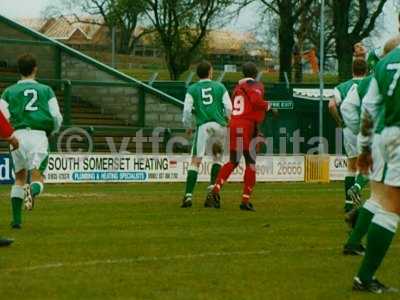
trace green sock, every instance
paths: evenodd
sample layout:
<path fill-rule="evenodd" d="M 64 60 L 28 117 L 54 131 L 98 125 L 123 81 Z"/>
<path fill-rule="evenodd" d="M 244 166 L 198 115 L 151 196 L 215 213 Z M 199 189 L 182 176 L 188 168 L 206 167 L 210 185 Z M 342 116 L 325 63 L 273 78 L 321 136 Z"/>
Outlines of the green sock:
<path fill-rule="evenodd" d="M 368 233 L 368 241 L 367 245 L 366 254 L 362 262 L 361 266 L 359 270 L 358 275 L 361 281 L 368 283 L 372 281 L 375 273 L 382 262 L 392 241 L 395 234 L 396 229 L 398 220 L 398 216 L 394 214 L 380 211 L 375 216 L 369 228 Z"/>
<path fill-rule="evenodd" d="M 362 239 L 366 234 L 371 223 L 372 217 L 373 219 L 374 214 L 365 208 L 363 206 L 359 211 L 359 216 L 358 214 L 357 222 L 349 237 L 346 245 L 350 247 L 356 247 L 360 244 Z"/>
<path fill-rule="evenodd" d="M 11 195 L 12 219 L 12 224 L 15 225 L 20 225 L 22 222 L 22 208 L 23 200 L 25 196 L 25 192 L 23 187 L 21 186 L 14 185 L 11 189 Z"/>
<path fill-rule="evenodd" d="M 359 185 L 360 189 L 362 189 L 368 184 L 369 180 L 369 178 L 368 177 L 363 175 L 359 173 L 360 174 L 357 174 L 355 181 L 355 183 Z"/>
<path fill-rule="evenodd" d="M 34 182 L 30 184 L 31 193 L 32 197 L 36 197 L 41 194 L 41 193 L 43 190 L 43 184 L 40 182 Z"/>
<path fill-rule="evenodd" d="M 214 163 L 211 168 L 210 185 L 214 185 L 216 181 L 218 175 L 221 168 L 221 165 L 217 163 Z"/>
<path fill-rule="evenodd" d="M 198 175 L 198 171 L 194 170 L 189 170 L 187 176 L 185 194 L 187 196 L 192 196 L 197 180 Z"/>
<path fill-rule="evenodd" d="M 348 212 L 352 209 L 354 205 L 352 201 L 348 195 L 347 194 L 348 190 L 355 184 L 355 176 L 346 176 L 345 179 L 344 183 L 345 187 L 345 206 L 344 208 L 345 212 Z"/>
<path fill-rule="evenodd" d="M 13 225 L 18 224 L 20 225 L 22 222 L 22 207 L 23 199 L 14 197 L 11 199 L 12 209 L 12 214 L 13 218 L 12 223 Z"/>

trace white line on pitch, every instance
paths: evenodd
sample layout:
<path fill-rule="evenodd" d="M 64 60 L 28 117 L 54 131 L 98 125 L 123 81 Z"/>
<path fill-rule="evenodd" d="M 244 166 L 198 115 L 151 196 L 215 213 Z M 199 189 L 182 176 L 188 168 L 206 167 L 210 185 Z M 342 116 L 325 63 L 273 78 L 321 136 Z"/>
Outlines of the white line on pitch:
<path fill-rule="evenodd" d="M 60 262 L 34 266 L 21 268 L 16 268 L 4 269 L 1 271 L 7 272 L 30 271 L 49 269 L 54 269 L 66 267 L 71 267 L 94 266 L 98 265 L 121 264 L 125 264 L 142 262 L 161 261 L 170 261 L 182 259 L 192 259 L 208 257 L 223 257 L 234 256 L 257 255 L 264 255 L 271 254 L 271 251 L 261 250 L 259 251 L 229 252 L 213 252 L 194 254 L 181 255 L 169 256 L 141 256 L 129 258 L 113 259 L 97 260 L 81 262 L 65 262 L 67 263 Z"/>
<path fill-rule="evenodd" d="M 249 255 L 258 256 L 262 256 L 267 255 L 272 253 L 271 251 L 263 250 L 253 251 L 221 252 L 210 252 L 195 254 L 180 255 L 170 256 L 142 256 L 129 258 L 113 259 L 97 260 L 81 262 L 62 262 L 39 265 L 21 268 L 11 268 L 1 270 L 4 272 L 10 272 L 33 271 L 51 269 L 56 269 L 68 267 L 75 267 L 92 266 L 101 265 L 124 264 L 138 263 L 142 262 L 167 261 L 172 261 L 182 259 L 193 259 L 209 257 L 224 257 L 245 256 Z M 324 250 L 322 251 L 336 250 L 336 248 L 329 247 L 331 248 L 324 248 L 312 249 L 315 250 Z M 293 249 L 286 249 L 282 252 L 295 252 L 299 250 Z"/>

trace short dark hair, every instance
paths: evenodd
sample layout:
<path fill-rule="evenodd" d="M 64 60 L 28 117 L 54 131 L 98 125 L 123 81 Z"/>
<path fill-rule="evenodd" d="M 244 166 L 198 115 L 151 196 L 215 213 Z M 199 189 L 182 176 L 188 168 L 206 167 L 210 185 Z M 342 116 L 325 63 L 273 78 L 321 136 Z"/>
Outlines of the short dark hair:
<path fill-rule="evenodd" d="M 256 64 L 252 62 L 247 62 L 242 66 L 242 70 L 243 74 L 246 78 L 251 78 L 256 79 L 256 78 L 258 74 L 258 70 Z"/>
<path fill-rule="evenodd" d="M 36 59 L 30 54 L 26 54 L 21 56 L 18 58 L 18 70 L 21 75 L 26 77 L 32 74 L 37 65 Z"/>
<path fill-rule="evenodd" d="M 366 61 L 367 60 L 356 58 L 358 59 L 354 59 L 353 64 L 353 68 L 352 66 L 354 76 L 365 76 L 368 72 L 368 65 Z"/>
<path fill-rule="evenodd" d="M 200 79 L 205 79 L 209 77 L 212 66 L 210 62 L 206 61 L 202 61 L 197 67 L 197 74 Z"/>

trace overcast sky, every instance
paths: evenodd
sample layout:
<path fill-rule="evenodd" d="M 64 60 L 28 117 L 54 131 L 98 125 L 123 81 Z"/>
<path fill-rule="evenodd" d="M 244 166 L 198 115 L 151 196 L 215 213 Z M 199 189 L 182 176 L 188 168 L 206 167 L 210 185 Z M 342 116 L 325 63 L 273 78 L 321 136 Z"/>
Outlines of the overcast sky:
<path fill-rule="evenodd" d="M 0 13 L 8 17 L 16 18 L 27 17 L 39 17 L 41 12 L 46 6 L 52 2 L 51 0 L 0 0 Z"/>
<path fill-rule="evenodd" d="M 56 0 L 0 0 L 0 13 L 7 17 L 15 18 L 30 17 L 40 17 L 45 7 Z M 258 10 L 254 7 L 250 7 L 243 12 L 239 17 L 233 20 L 229 27 L 229 28 L 243 32 L 250 31 L 256 27 L 258 21 L 257 14 Z M 395 10 L 389 2 L 385 8 L 384 22 L 386 29 L 381 32 L 380 36 L 373 39 L 375 43 L 379 42 L 381 40 L 385 40 L 397 32 L 398 24 L 397 26 L 396 8 Z M 388 2 L 395 1 L 391 0 Z"/>
<path fill-rule="evenodd" d="M 40 17 L 44 9 L 50 4 L 56 1 L 52 0 L 0 0 L 0 14 L 1 14 L 7 17 L 15 18 Z M 239 18 L 234 19 L 229 27 L 242 31 L 248 31 L 256 26 L 256 19 L 253 15 L 254 10 L 249 8 L 242 13 Z"/>

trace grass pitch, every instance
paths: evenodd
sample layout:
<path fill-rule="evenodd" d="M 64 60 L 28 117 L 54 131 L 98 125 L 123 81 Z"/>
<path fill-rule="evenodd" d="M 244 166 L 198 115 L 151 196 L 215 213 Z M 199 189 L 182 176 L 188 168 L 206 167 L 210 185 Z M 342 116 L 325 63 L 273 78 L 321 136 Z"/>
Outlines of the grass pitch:
<path fill-rule="evenodd" d="M 341 256 L 341 249 L 347 229 L 342 220 L 342 184 L 316 185 L 280 183 L 276 184 L 257 184 L 253 199 L 257 213 L 243 212 L 238 209 L 241 187 L 237 184 L 228 184 L 222 194 L 224 207 L 220 210 L 202 209 L 205 185 L 197 186 L 193 209 L 179 209 L 183 184 L 49 185 L 33 212 L 25 212 L 23 229 L 19 231 L 9 229 L 10 211 L 8 196 L 9 187 L 0 187 L 0 206 L 1 234 L 14 237 L 16 241 L 12 247 L 0 249 L 0 299 L 293 299 L 398 299 L 398 295 L 379 297 L 351 293 L 352 278 L 361 259 Z M 397 238 L 379 274 L 380 280 L 400 288 L 399 265 L 399 241 Z"/>

